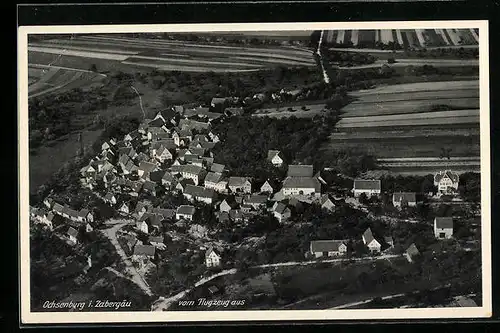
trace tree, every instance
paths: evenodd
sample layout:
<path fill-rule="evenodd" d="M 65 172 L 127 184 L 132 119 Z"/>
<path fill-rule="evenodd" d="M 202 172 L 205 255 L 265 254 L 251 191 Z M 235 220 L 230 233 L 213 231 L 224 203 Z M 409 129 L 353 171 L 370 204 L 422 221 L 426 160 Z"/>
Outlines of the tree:
<path fill-rule="evenodd" d="M 94 63 L 90 66 L 89 70 L 93 72 L 97 72 L 98 71 L 97 68 L 96 64 Z"/>
<path fill-rule="evenodd" d="M 361 193 L 359 197 L 358 196 L 358 200 L 361 204 L 368 205 L 370 202 L 366 194 L 365 193 Z"/>

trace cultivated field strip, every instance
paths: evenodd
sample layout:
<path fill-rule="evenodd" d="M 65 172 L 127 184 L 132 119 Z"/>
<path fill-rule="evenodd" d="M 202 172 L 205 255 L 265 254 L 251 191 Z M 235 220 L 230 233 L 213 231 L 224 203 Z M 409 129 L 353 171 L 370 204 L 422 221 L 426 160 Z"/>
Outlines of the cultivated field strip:
<path fill-rule="evenodd" d="M 455 109 L 479 109 L 479 97 L 473 97 L 471 98 L 443 98 L 415 100 L 389 101 L 383 100 L 379 102 L 373 102 L 351 103 L 341 109 L 344 116 L 349 117 L 374 116 L 381 115 L 402 114 L 417 113 L 431 111 L 431 108 L 440 105 L 444 105 L 449 106 Z"/>
<path fill-rule="evenodd" d="M 257 71 L 262 69 L 261 67 L 253 69 L 233 69 L 225 67 L 192 66 L 180 65 L 160 65 L 156 63 L 144 62 L 139 63 L 126 61 L 121 62 L 127 65 L 132 65 L 140 67 L 144 67 L 155 68 L 159 70 L 168 71 L 175 71 L 198 72 L 204 72 L 208 71 L 219 72 L 244 72 Z"/>
<path fill-rule="evenodd" d="M 446 99 L 457 98 L 479 98 L 480 94 L 478 89 L 461 89 L 459 90 L 448 90 L 425 91 L 405 92 L 381 94 L 375 94 L 360 96 L 358 97 L 359 99 L 353 101 L 352 104 L 370 104 L 375 103 L 398 102 L 404 102 L 410 100 L 416 101 L 419 100 L 434 100 L 442 98 Z"/>
<path fill-rule="evenodd" d="M 90 43 L 80 43 L 77 41 L 69 41 L 59 40 L 49 40 L 42 42 L 33 43 L 29 43 L 29 47 L 36 48 L 49 48 L 70 50 L 81 51 L 87 51 L 109 53 L 125 55 L 132 55 L 139 54 L 140 50 L 135 51 L 131 51 L 130 48 L 126 49 L 121 49 L 115 46 L 106 45 L 106 44 L 101 45 L 97 45 Z"/>
<path fill-rule="evenodd" d="M 340 122 L 344 124 L 355 123 L 361 123 L 370 122 L 372 123 L 390 121 L 398 121 L 403 120 L 410 121 L 424 119 L 433 119 L 454 117 L 455 118 L 475 116 L 479 116 L 479 109 L 466 109 L 464 110 L 453 110 L 445 111 L 425 112 L 409 114 L 402 114 L 386 115 L 374 116 L 346 117 L 342 118 Z"/>
<path fill-rule="evenodd" d="M 345 123 L 341 121 L 337 124 L 337 128 L 363 128 L 386 127 L 391 127 L 418 126 L 429 126 L 459 124 L 479 124 L 480 118 L 479 116 L 464 116 L 462 117 L 447 117 L 437 118 L 423 119 L 401 120 L 372 121 L 370 122 L 357 122 Z"/>
<path fill-rule="evenodd" d="M 129 55 L 126 55 L 114 53 L 110 53 L 91 51 L 84 51 L 56 48 L 40 47 L 28 46 L 28 51 L 32 51 L 53 54 L 59 55 L 61 56 L 66 55 L 82 57 L 89 58 L 103 59 L 123 61 L 129 57 Z"/>
<path fill-rule="evenodd" d="M 376 131 L 346 132 L 335 132 L 331 134 L 330 139 L 337 141 L 356 141 L 361 143 L 366 140 L 374 141 L 379 140 L 387 141 L 396 140 L 422 138 L 431 138 L 437 141 L 444 137 L 462 136 L 465 137 L 475 137 L 479 138 L 480 132 L 479 128 L 470 128 L 465 129 L 455 128 L 453 129 L 422 129 L 414 130 L 410 129 L 404 130 L 392 130 Z"/>
<path fill-rule="evenodd" d="M 367 90 L 363 90 L 351 93 L 352 96 L 362 96 L 374 94 L 381 94 L 409 92 L 409 93 L 417 91 L 429 92 L 446 91 L 452 91 L 474 89 L 479 90 L 479 80 L 471 80 L 469 81 L 452 81 L 430 82 L 412 83 L 393 85 L 383 86 L 372 89 Z"/>
<path fill-rule="evenodd" d="M 326 41 L 330 42 L 334 41 L 339 44 L 344 44 L 351 43 L 355 46 L 362 45 L 367 42 L 373 43 L 376 42 L 381 42 L 385 44 L 393 42 L 397 43 L 406 47 L 416 47 L 420 48 L 427 47 L 455 46 L 478 45 L 479 39 L 477 30 L 473 29 L 403 29 L 399 30 L 389 29 L 384 29 L 380 30 L 335 30 L 326 32 Z"/>

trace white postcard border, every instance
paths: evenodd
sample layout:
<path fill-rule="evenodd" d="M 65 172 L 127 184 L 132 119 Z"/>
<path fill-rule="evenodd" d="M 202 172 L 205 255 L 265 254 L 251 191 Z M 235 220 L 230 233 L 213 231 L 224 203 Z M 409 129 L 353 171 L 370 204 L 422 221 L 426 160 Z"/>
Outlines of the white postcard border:
<path fill-rule="evenodd" d="M 189 24 L 128 25 L 22 26 L 18 28 L 18 97 L 19 193 L 20 275 L 20 320 L 22 324 L 105 323 L 172 322 L 250 321 L 329 320 L 393 319 L 433 319 L 490 317 L 492 313 L 491 280 L 491 207 L 489 77 L 488 20 L 455 20 L 453 21 L 404 21 L 370 22 L 266 23 Z M 481 185 L 482 282 L 483 294 L 482 307 L 473 308 L 392 309 L 312 310 L 209 311 L 115 312 L 31 312 L 30 303 L 29 184 L 28 113 L 28 63 L 27 40 L 28 34 L 101 33 L 199 32 L 247 31 L 306 30 L 379 29 L 421 29 L 430 28 L 479 28 L 480 71 Z"/>

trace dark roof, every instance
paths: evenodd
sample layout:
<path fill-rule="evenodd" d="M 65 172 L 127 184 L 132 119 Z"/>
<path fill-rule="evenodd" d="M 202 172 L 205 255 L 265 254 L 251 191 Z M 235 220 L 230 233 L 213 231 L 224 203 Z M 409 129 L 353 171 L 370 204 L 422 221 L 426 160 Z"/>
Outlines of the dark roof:
<path fill-rule="evenodd" d="M 229 108 L 226 108 L 225 111 L 226 113 L 230 113 L 232 115 L 241 115 L 245 112 L 244 111 L 242 107 L 233 107 Z"/>
<path fill-rule="evenodd" d="M 393 193 L 393 201 L 397 202 L 400 201 L 412 202 L 416 202 L 416 193 L 414 192 L 400 192 L 398 193 Z"/>
<path fill-rule="evenodd" d="M 317 193 L 321 190 L 321 185 L 319 181 L 315 178 L 309 177 L 288 177 L 284 180 L 283 184 L 283 188 L 314 188 Z"/>
<path fill-rule="evenodd" d="M 161 170 L 157 171 L 154 171 L 150 173 L 150 180 L 153 182 L 161 182 L 166 172 L 165 170 Z"/>
<path fill-rule="evenodd" d="M 313 166 L 311 165 L 289 165 L 288 167 L 288 171 L 287 176 L 290 177 L 313 177 Z"/>
<path fill-rule="evenodd" d="M 447 170 L 445 171 L 441 171 L 437 173 L 434 177 L 434 181 L 437 182 L 439 182 L 444 176 L 448 177 L 454 182 L 458 182 L 459 178 L 459 177 L 458 173 L 450 171 L 451 170 Z"/>
<path fill-rule="evenodd" d="M 79 236 L 78 235 L 78 231 L 72 227 L 69 227 L 68 232 L 67 230 L 68 235 L 75 237 Z"/>
<path fill-rule="evenodd" d="M 162 243 L 164 242 L 164 237 L 162 236 L 149 236 L 148 239 L 149 242 Z"/>
<path fill-rule="evenodd" d="M 200 166 L 196 165 L 184 165 L 182 169 L 182 172 L 184 172 L 196 175 L 201 175 L 204 170 L 204 168 Z"/>
<path fill-rule="evenodd" d="M 448 229 L 452 229 L 453 227 L 453 218 L 451 217 L 436 217 L 435 220 L 435 224 L 436 228 Z"/>
<path fill-rule="evenodd" d="M 244 201 L 245 203 L 250 204 L 261 204 L 265 203 L 268 199 L 268 196 L 264 195 L 260 195 L 254 194 L 256 195 L 251 195 L 245 198 Z"/>
<path fill-rule="evenodd" d="M 200 186 L 190 185 L 186 185 L 186 186 L 183 193 L 188 194 L 196 198 L 213 198 L 215 195 L 215 191 L 212 189 L 205 188 Z"/>
<path fill-rule="evenodd" d="M 160 110 L 158 113 L 167 121 L 171 120 L 173 118 L 177 115 L 177 112 L 170 108 L 169 110 L 168 108 L 166 109 Z"/>
<path fill-rule="evenodd" d="M 281 153 L 279 150 L 268 150 L 268 152 L 267 159 L 270 160 L 273 158 L 274 158 L 274 156 L 278 155 L 282 158 Z"/>
<path fill-rule="evenodd" d="M 217 256 L 220 256 L 218 252 L 219 251 L 216 251 L 213 247 L 209 247 L 206 251 L 205 253 L 205 257 L 207 257 L 212 253 L 210 252 L 214 252 Z"/>
<path fill-rule="evenodd" d="M 228 182 L 228 186 L 244 186 L 247 181 L 250 181 L 250 179 L 246 177 L 230 177 Z"/>
<path fill-rule="evenodd" d="M 162 216 L 162 217 L 166 219 L 168 218 L 173 218 L 171 217 L 175 216 L 176 210 L 174 209 L 168 209 L 156 207 L 151 210 L 151 212 L 154 214 L 158 214 Z"/>
<path fill-rule="evenodd" d="M 341 244 L 345 245 L 345 241 L 341 240 L 317 240 L 315 241 L 311 241 L 310 245 L 312 253 L 313 252 L 321 252 L 338 251 Z"/>
<path fill-rule="evenodd" d="M 185 178 L 187 179 L 181 179 L 183 180 L 179 181 L 177 185 L 179 185 L 183 187 L 185 189 L 186 186 L 190 185 L 194 185 L 194 181 L 193 180 L 189 178 L 190 179 Z"/>
<path fill-rule="evenodd" d="M 407 254 L 411 257 L 412 256 L 418 255 L 420 253 L 415 244 L 413 243 L 412 243 L 405 252 Z"/>
<path fill-rule="evenodd" d="M 213 163 L 210 168 L 210 171 L 215 172 L 222 173 L 224 170 L 225 166 L 221 164 L 215 163 Z"/>
<path fill-rule="evenodd" d="M 164 125 L 164 121 L 160 118 L 158 118 L 153 120 L 148 123 L 148 129 L 151 130 L 153 128 L 160 128 Z"/>
<path fill-rule="evenodd" d="M 364 239 L 366 244 L 372 243 L 371 242 L 375 239 L 372 232 L 370 228 L 369 228 L 363 233 L 363 237 Z"/>
<path fill-rule="evenodd" d="M 147 161 L 142 161 L 139 166 L 139 169 L 144 171 L 145 173 L 149 173 L 156 169 L 158 167 L 155 163 L 145 162 Z"/>
<path fill-rule="evenodd" d="M 143 185 L 143 189 L 146 190 L 151 191 L 155 191 L 156 189 L 156 183 L 151 181 L 148 181 L 146 180 Z"/>
<path fill-rule="evenodd" d="M 195 212 L 195 207 L 190 205 L 182 205 L 178 207 L 176 211 L 177 214 L 189 215 L 193 215 Z"/>
<path fill-rule="evenodd" d="M 155 254 L 155 247 L 151 245 L 148 245 L 136 244 L 134 248 L 134 255 L 139 255 L 154 256 Z"/>
<path fill-rule="evenodd" d="M 286 211 L 287 207 L 285 204 L 280 202 L 279 204 L 278 202 L 274 210 L 274 211 L 280 214 L 284 213 Z"/>
<path fill-rule="evenodd" d="M 359 179 L 355 179 L 354 182 L 354 189 L 361 190 L 380 190 L 381 188 L 381 181 L 379 180 L 371 180 Z"/>
<path fill-rule="evenodd" d="M 214 183 L 218 183 L 222 178 L 222 174 L 220 173 L 212 172 L 208 172 L 206 176 L 204 181 L 206 182 L 204 183 L 210 182 Z"/>

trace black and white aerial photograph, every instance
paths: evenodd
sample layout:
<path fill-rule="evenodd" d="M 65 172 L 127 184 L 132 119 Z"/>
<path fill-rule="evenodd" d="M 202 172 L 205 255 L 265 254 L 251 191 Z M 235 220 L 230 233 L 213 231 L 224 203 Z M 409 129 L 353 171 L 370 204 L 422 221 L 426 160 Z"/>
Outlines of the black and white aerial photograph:
<path fill-rule="evenodd" d="M 133 312 L 149 314 L 148 320 L 179 320 L 206 320 L 220 315 L 259 319 L 287 309 L 291 318 L 309 318 L 300 310 L 322 310 L 320 318 L 356 317 L 359 309 L 361 318 L 408 317 L 418 308 L 420 318 L 432 317 L 448 309 L 447 316 L 485 316 L 491 299 L 485 281 L 485 239 L 489 242 L 489 191 L 480 177 L 488 177 L 489 146 L 488 107 L 480 97 L 483 85 L 480 38 L 487 24 L 448 21 L 411 30 L 411 23 L 388 22 L 384 29 L 350 29 L 300 30 L 267 24 L 267 31 L 249 23 L 250 28 L 194 30 L 138 28 L 136 33 L 108 30 L 36 31 L 27 29 L 21 95 L 20 123 L 25 172 L 21 172 L 22 194 L 26 203 L 22 227 L 24 292 L 23 306 L 45 323 L 89 312 Z"/>

